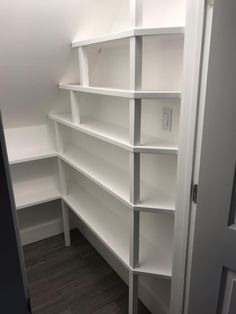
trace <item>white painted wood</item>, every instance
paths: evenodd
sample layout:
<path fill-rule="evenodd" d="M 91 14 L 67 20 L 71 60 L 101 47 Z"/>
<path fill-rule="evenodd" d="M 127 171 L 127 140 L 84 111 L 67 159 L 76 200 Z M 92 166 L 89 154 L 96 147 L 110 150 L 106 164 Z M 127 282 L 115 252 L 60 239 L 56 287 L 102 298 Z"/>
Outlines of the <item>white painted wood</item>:
<path fill-rule="evenodd" d="M 139 283 L 139 279 L 138 275 L 134 274 L 133 272 L 129 272 L 129 314 L 137 314 L 138 312 L 138 297 Z"/>
<path fill-rule="evenodd" d="M 72 121 L 75 125 L 79 125 L 80 123 L 80 117 L 79 106 L 79 102 L 78 93 L 74 92 L 75 91 L 70 91 L 70 97 L 71 107 Z"/>
<path fill-rule="evenodd" d="M 130 266 L 133 268 L 135 268 L 139 266 L 139 246 L 140 226 L 140 213 L 137 211 L 130 211 Z"/>
<path fill-rule="evenodd" d="M 112 198 L 108 198 L 105 193 L 96 186 L 91 183 L 86 188 L 82 186 L 83 178 L 78 177 L 79 183 L 70 178 L 70 185 L 67 196 L 63 197 L 64 200 L 75 213 L 96 235 L 111 252 L 124 264 L 126 268 L 131 269 L 129 262 L 130 251 L 129 250 L 130 229 L 129 222 L 129 209 Z M 168 242 L 164 243 L 165 239 L 165 235 L 161 232 L 159 237 L 153 242 L 147 239 L 148 229 L 144 231 L 144 224 L 141 231 L 146 235 L 140 237 L 140 262 L 139 267 L 135 270 L 137 274 L 144 274 L 169 279 L 171 276 L 171 248 Z M 159 254 L 157 247 L 162 248 L 162 254 Z M 159 225 L 164 224 L 160 220 Z"/>
<path fill-rule="evenodd" d="M 126 31 L 114 33 L 107 35 L 97 37 L 81 41 L 74 42 L 72 43 L 72 47 L 78 47 L 85 46 L 102 43 L 110 41 L 118 40 L 126 38 L 128 38 L 136 36 L 166 36 L 168 35 L 179 36 L 183 37 L 185 29 L 184 27 L 174 27 L 152 28 L 144 28 L 136 27 L 138 28 L 131 29 Z"/>
<path fill-rule="evenodd" d="M 202 136 L 204 119 L 205 107 L 208 71 L 210 50 L 212 22 L 213 10 L 208 8 L 206 12 L 205 19 L 204 41 L 203 45 L 202 60 L 202 65 L 199 95 L 198 116 L 196 135 L 195 153 L 194 164 L 193 178 L 192 180 L 193 184 L 198 184 L 199 178 L 199 173 L 201 154 Z M 191 208 L 190 227 L 188 245 L 187 267 L 186 276 L 185 299 L 184 310 L 186 314 L 188 311 L 189 294 L 190 286 L 190 279 L 192 258 L 192 254 L 194 235 L 194 226 L 196 215 L 196 204 L 192 202 Z"/>
<path fill-rule="evenodd" d="M 62 153 L 63 151 L 63 146 L 62 137 L 59 126 L 56 120 L 55 122 L 55 129 L 56 141 L 56 145 L 58 153 Z"/>
<path fill-rule="evenodd" d="M 129 141 L 132 146 L 140 145 L 141 131 L 141 99 L 130 99 L 129 104 Z"/>
<path fill-rule="evenodd" d="M 92 136 L 99 139 L 117 146 L 130 151 L 138 153 L 138 152 L 145 153 L 172 154 L 176 155 L 178 151 L 178 147 L 173 145 L 166 141 L 166 142 L 161 139 L 154 139 L 148 135 L 144 135 L 146 141 L 151 143 L 156 141 L 157 145 L 152 146 L 142 145 L 138 145 L 134 146 L 130 144 L 131 140 L 129 142 L 129 130 L 124 128 L 118 127 L 117 125 L 104 123 L 94 120 L 87 120 L 86 123 L 82 123 L 79 125 L 75 125 L 72 121 L 70 114 L 50 114 L 49 118 L 64 125 L 68 126 L 81 132 Z"/>
<path fill-rule="evenodd" d="M 138 153 L 129 153 L 129 176 L 130 184 L 129 188 L 130 192 L 130 201 L 132 204 L 136 204 L 140 202 L 140 154 Z"/>
<path fill-rule="evenodd" d="M 67 186 L 65 178 L 65 171 L 64 167 L 63 162 L 60 157 L 59 159 L 58 157 L 58 168 L 59 180 L 60 192 L 62 196 L 65 196 L 67 193 Z"/>
<path fill-rule="evenodd" d="M 82 86 L 87 87 L 89 86 L 89 66 L 88 62 L 87 47 L 79 47 L 78 50 L 79 55 L 79 59 L 80 77 L 80 81 Z"/>
<path fill-rule="evenodd" d="M 133 90 L 141 90 L 142 88 L 142 37 L 131 37 L 130 40 L 130 89 Z"/>
<path fill-rule="evenodd" d="M 23 245 L 24 245 L 38 241 L 59 234 L 63 232 L 61 215 L 60 206 L 60 201 L 50 202 L 31 207 L 26 208 L 17 212 L 18 219 L 20 230 L 21 241 Z"/>
<path fill-rule="evenodd" d="M 183 92 L 181 104 L 180 131 L 180 137 L 179 148 L 177 185 L 174 241 L 173 263 L 172 274 L 173 272 L 171 291 L 170 314 L 179 314 L 183 312 L 183 304 L 186 267 L 185 260 L 186 260 L 188 236 L 189 218 L 189 209 L 191 201 L 191 189 L 193 165 L 195 132 L 196 118 L 198 99 L 199 84 L 201 61 L 202 41 L 205 3 L 202 1 L 193 1 L 189 0 L 187 4 L 186 29 L 185 34 L 184 60 L 183 73 Z"/>
<path fill-rule="evenodd" d="M 143 19 L 143 0 L 130 0 L 130 21 L 131 27 L 135 28 L 138 27 L 142 27 Z"/>
<path fill-rule="evenodd" d="M 60 83 L 59 86 L 62 89 L 81 92 L 95 94 L 107 95 L 114 96 L 130 98 L 134 98 L 155 99 L 178 99 L 182 96 L 180 91 L 136 91 L 120 89 L 107 88 L 95 87 L 87 87 L 79 85 L 73 84 L 68 84 Z"/>
<path fill-rule="evenodd" d="M 235 104 L 235 89 L 234 80 L 236 68 L 234 60 L 235 56 L 233 52 L 236 46 L 234 31 L 236 25 L 234 12 L 235 2 L 231 0 L 226 2 L 215 1 L 214 7 L 208 7 L 208 13 L 205 17 L 210 17 L 211 31 L 209 41 L 205 47 L 210 49 L 209 62 L 206 77 L 201 81 L 203 92 L 206 88 L 205 101 L 205 112 L 203 125 L 199 177 L 199 185 L 196 216 L 192 228 L 192 233 L 194 233 L 190 273 L 191 277 L 190 286 L 188 311 L 194 314 L 205 311 L 209 313 L 235 313 L 236 309 L 235 298 L 235 284 L 236 260 L 234 252 L 235 242 L 236 178 L 235 157 L 236 153 L 235 140 L 236 127 L 235 122 L 236 109 Z M 207 20 L 206 25 L 210 26 Z M 208 285 L 203 285 L 207 281 Z"/>
<path fill-rule="evenodd" d="M 68 207 L 67 206 L 63 200 L 61 201 L 62 205 L 62 216 L 63 226 L 64 234 L 65 246 L 69 247 L 70 246 L 71 246 L 70 229 L 69 211 Z"/>
<path fill-rule="evenodd" d="M 11 165 L 11 174 L 13 186 L 15 200 L 17 209 L 21 209 L 27 207 L 47 202 L 61 198 L 58 183 L 58 176 L 56 164 L 57 160 L 52 158 L 48 159 L 29 162 L 21 164 Z"/>
<path fill-rule="evenodd" d="M 6 139 L 9 162 L 10 164 L 14 164 L 34 160 L 48 158 L 56 156 L 57 154 L 55 146 L 50 129 L 47 125 L 36 125 L 27 127 L 6 129 L 4 130 Z"/>

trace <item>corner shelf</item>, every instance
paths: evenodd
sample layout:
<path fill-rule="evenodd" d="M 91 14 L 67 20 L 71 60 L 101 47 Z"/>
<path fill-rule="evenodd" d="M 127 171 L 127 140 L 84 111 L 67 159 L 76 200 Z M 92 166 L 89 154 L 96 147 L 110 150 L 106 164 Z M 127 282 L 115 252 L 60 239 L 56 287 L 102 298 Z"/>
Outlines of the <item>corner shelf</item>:
<path fill-rule="evenodd" d="M 169 36 L 171 35 L 183 37 L 185 28 L 183 27 L 167 27 L 165 28 L 136 28 L 121 32 L 113 33 L 107 35 L 95 37 L 90 39 L 78 41 L 72 43 L 72 47 L 79 47 L 86 46 L 94 44 L 103 43 L 116 40 L 139 36 Z"/>
<path fill-rule="evenodd" d="M 61 193 L 59 187 L 59 183 L 57 158 L 51 158 L 47 160 L 45 159 L 39 159 L 34 161 L 30 161 L 25 163 L 11 165 L 11 174 L 14 194 L 16 206 L 17 210 L 47 202 L 62 198 L 61 197 Z"/>
<path fill-rule="evenodd" d="M 129 264 L 129 227 L 128 220 L 126 221 L 120 217 L 117 213 L 110 208 L 108 208 L 83 188 L 78 188 L 80 189 L 70 190 L 69 195 L 62 197 L 67 204 L 75 213 L 103 243 L 123 264 L 126 268 L 132 270 Z M 162 253 L 163 254 L 158 254 L 155 249 L 155 245 L 146 240 L 145 237 L 141 236 L 140 243 L 140 266 L 134 270 L 136 273 L 143 274 L 169 279 L 171 278 L 171 256 L 168 245 L 166 247 Z M 166 259 L 168 255 L 169 263 Z"/>
<path fill-rule="evenodd" d="M 93 120 L 89 120 L 84 123 L 78 125 L 72 122 L 72 118 L 71 114 L 65 114 L 49 114 L 49 118 L 59 123 L 77 130 L 80 132 L 87 134 L 93 137 L 127 150 L 132 152 L 143 153 L 173 154 L 177 154 L 178 148 L 170 143 L 169 142 L 146 135 L 145 136 L 145 142 L 150 143 L 156 143 L 156 145 L 139 145 L 133 146 L 129 144 L 129 132 L 128 128 L 122 128 L 113 124 L 103 123 Z"/>
<path fill-rule="evenodd" d="M 113 96 L 129 98 L 140 99 L 180 99 L 181 97 L 181 92 L 179 91 L 142 91 L 144 90 L 136 91 L 132 90 L 108 88 L 98 87 L 88 87 L 76 84 L 71 84 L 59 83 L 59 88 L 61 89 L 80 92 L 87 93 L 102 95 Z"/>
<path fill-rule="evenodd" d="M 9 162 L 11 165 L 24 162 L 54 157 L 57 156 L 55 145 L 51 137 L 50 131 L 47 125 L 35 125 L 37 126 L 32 126 L 17 128 L 5 129 L 5 134 L 7 146 Z"/>
<path fill-rule="evenodd" d="M 16 205 L 17 210 L 47 202 L 62 198 L 61 195 L 57 188 L 53 183 L 50 177 L 48 178 L 41 178 L 35 179 L 31 181 L 26 181 L 20 182 L 13 184 L 13 187 Z"/>

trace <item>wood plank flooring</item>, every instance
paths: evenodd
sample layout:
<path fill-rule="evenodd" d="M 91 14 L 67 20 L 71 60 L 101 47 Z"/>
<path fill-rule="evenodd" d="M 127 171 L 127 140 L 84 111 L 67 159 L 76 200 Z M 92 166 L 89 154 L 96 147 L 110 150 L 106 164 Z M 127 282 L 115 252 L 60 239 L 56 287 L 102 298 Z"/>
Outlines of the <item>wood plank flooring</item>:
<path fill-rule="evenodd" d="M 33 314 L 128 314 L 128 287 L 90 244 L 76 229 L 71 232 L 72 238 L 72 246 L 67 249 L 64 245 L 63 235 L 59 235 L 25 246 L 24 247 L 25 260 Z M 139 304 L 139 314 L 146 314 L 150 313 L 140 301 Z"/>

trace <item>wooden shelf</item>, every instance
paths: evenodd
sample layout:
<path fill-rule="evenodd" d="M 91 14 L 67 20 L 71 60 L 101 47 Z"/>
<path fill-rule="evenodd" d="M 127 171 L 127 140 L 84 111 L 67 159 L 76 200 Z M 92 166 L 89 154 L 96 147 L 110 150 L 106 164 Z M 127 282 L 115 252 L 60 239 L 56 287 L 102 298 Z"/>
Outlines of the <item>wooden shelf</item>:
<path fill-rule="evenodd" d="M 146 135 L 145 136 L 145 142 L 152 145 L 145 145 L 133 146 L 129 144 L 129 130 L 115 125 L 97 121 L 93 120 L 89 120 L 84 123 L 77 125 L 72 122 L 71 114 L 50 114 L 49 118 L 62 124 L 73 128 L 81 132 L 89 135 L 99 139 L 130 151 L 144 153 L 152 153 L 173 154 L 177 154 L 178 148 L 165 141 Z"/>
<path fill-rule="evenodd" d="M 142 99 L 177 99 L 181 98 L 181 92 L 179 91 L 141 91 L 136 91 L 121 89 L 106 88 L 100 87 L 86 87 L 81 85 L 60 83 L 59 86 L 62 89 L 73 91 L 88 93 L 112 96 L 131 98 Z"/>
<path fill-rule="evenodd" d="M 14 195 L 15 197 L 16 207 L 18 210 L 27 207 L 33 206 L 42 203 L 47 202 L 61 198 L 61 195 L 51 177 L 44 177 L 40 178 L 35 178 L 31 180 L 19 182 L 13 184 Z"/>
<path fill-rule="evenodd" d="M 106 208 L 102 203 L 84 189 L 80 187 L 81 188 L 71 190 L 67 196 L 63 197 L 64 200 L 68 205 L 79 217 L 111 251 L 128 269 L 132 269 L 129 265 L 129 231 L 128 214 L 126 221 L 119 216 L 111 209 Z M 139 268 L 135 270 L 136 272 L 169 279 L 171 278 L 171 267 L 170 248 L 166 248 L 161 242 L 162 250 L 162 254 L 159 254 L 154 245 L 145 239 L 145 237 L 141 236 L 140 241 L 140 264 Z M 169 261 L 165 260 L 168 256 Z"/>
<path fill-rule="evenodd" d="M 47 125 L 37 125 L 33 126 L 18 128 L 6 129 L 5 134 L 7 146 L 9 162 L 10 164 L 14 164 L 53 157 L 57 156 L 56 148 L 51 137 L 50 131 Z"/>
<path fill-rule="evenodd" d="M 72 47 L 77 47 L 86 46 L 94 44 L 103 43 L 116 40 L 138 36 L 163 36 L 174 35 L 178 35 L 182 37 L 184 34 L 184 27 L 168 27 L 166 28 L 141 28 L 131 29 L 126 31 L 114 33 L 85 40 L 78 41 L 72 43 Z"/>

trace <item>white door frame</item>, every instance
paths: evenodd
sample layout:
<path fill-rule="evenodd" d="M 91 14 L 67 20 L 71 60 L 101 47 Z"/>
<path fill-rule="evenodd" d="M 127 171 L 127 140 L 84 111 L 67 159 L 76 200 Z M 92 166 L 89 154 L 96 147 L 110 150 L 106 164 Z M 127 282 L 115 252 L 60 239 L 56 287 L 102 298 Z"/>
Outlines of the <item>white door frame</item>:
<path fill-rule="evenodd" d="M 186 279 L 186 265 L 188 244 L 192 185 L 193 179 L 194 159 L 195 155 L 196 135 L 198 115 L 199 95 L 199 88 L 201 79 L 202 57 L 203 43 L 205 27 L 205 23 L 207 8 L 207 2 L 204 0 L 187 0 L 186 22 L 185 35 L 184 55 L 183 76 L 183 90 L 181 104 L 180 133 L 179 142 L 179 154 L 177 184 L 176 211 L 175 218 L 174 243 L 171 291 L 170 314 L 182 314 L 184 310 L 185 289 Z"/>

